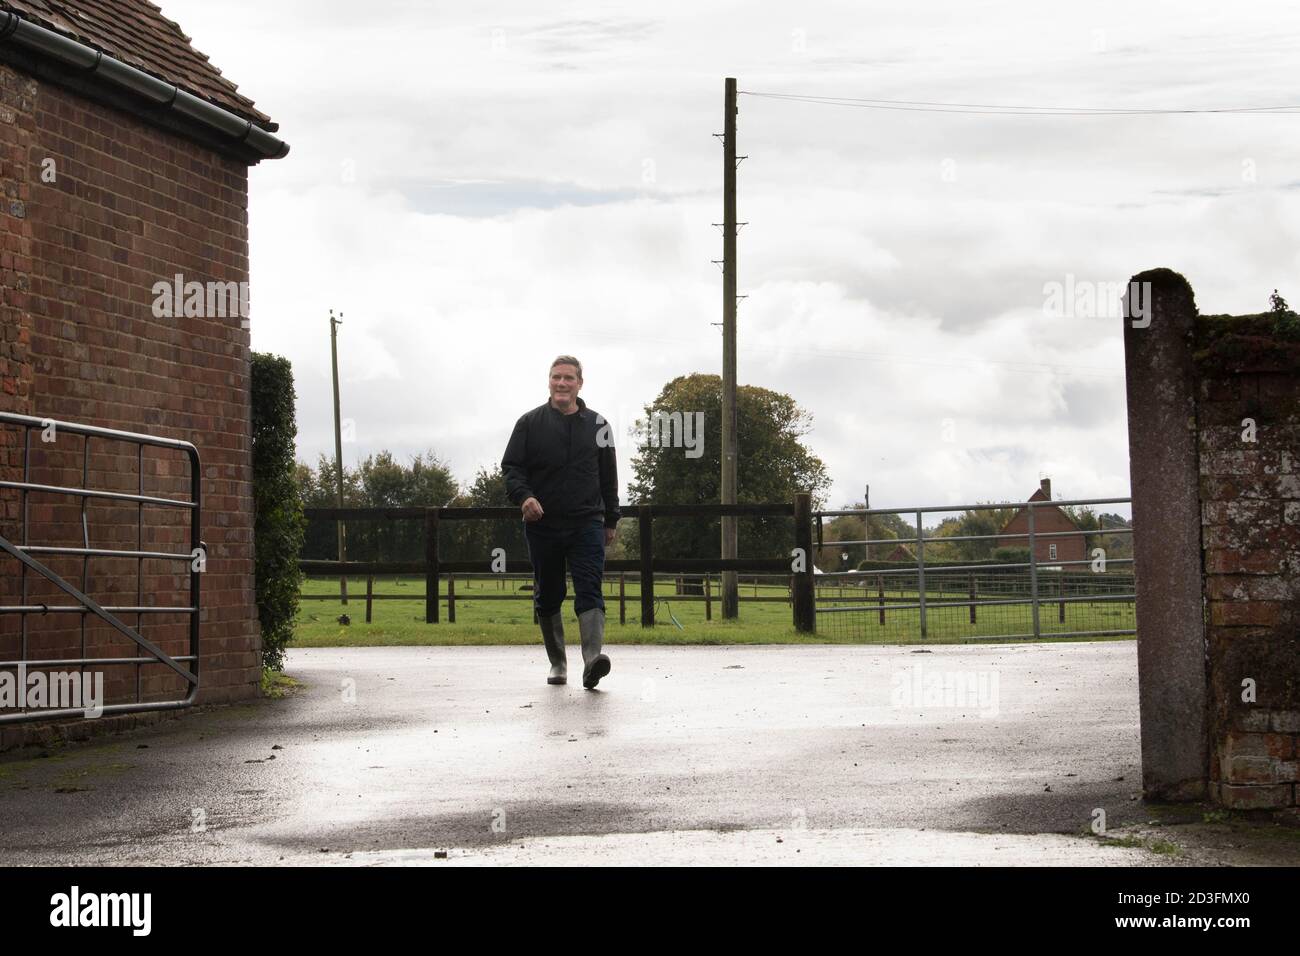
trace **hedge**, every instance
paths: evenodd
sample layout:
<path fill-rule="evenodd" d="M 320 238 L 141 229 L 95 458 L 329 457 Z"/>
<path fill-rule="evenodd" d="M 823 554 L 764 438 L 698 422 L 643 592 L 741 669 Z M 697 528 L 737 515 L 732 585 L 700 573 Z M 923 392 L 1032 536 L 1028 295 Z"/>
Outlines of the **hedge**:
<path fill-rule="evenodd" d="M 251 398 L 256 598 L 262 633 L 262 660 L 264 667 L 282 670 L 286 645 L 291 641 L 301 579 L 298 567 L 306 526 L 295 475 L 296 400 L 291 363 L 283 357 L 254 352 L 251 364 Z"/>

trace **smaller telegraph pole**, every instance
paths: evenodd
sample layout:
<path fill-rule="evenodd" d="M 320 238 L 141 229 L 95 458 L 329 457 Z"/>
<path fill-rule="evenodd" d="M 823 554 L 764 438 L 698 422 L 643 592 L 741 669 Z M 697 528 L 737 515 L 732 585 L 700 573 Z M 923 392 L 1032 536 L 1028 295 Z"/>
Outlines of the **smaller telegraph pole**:
<path fill-rule="evenodd" d="M 331 352 L 332 362 L 334 423 L 336 454 L 337 508 L 344 508 L 344 487 L 342 453 L 339 383 L 337 351 L 337 327 L 342 324 L 342 312 L 336 320 L 331 309 L 330 311 Z M 343 563 L 346 559 L 346 539 L 344 522 L 340 519 L 336 523 L 338 560 Z M 346 606 L 348 601 L 346 572 L 342 572 L 340 578 L 341 603 Z"/>
<path fill-rule="evenodd" d="M 864 513 L 864 541 L 871 540 L 870 517 Z M 869 484 L 864 485 L 864 510 L 870 510 L 869 495 Z M 870 544 L 864 544 L 864 558 L 870 559 Z"/>

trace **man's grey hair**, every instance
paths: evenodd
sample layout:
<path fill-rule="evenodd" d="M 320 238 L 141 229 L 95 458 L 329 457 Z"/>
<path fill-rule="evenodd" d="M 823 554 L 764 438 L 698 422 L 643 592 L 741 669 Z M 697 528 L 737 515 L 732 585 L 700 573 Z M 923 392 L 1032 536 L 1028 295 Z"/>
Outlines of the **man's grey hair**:
<path fill-rule="evenodd" d="M 555 358 L 551 364 L 551 369 L 558 365 L 567 364 L 575 366 L 579 380 L 583 379 L 581 362 L 575 357 L 570 355 L 560 355 Z"/>

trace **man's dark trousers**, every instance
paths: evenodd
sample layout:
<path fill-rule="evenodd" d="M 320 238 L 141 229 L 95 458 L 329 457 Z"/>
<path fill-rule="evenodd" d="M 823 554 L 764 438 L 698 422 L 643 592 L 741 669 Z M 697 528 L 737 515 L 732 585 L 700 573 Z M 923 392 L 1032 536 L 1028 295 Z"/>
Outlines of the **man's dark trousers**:
<path fill-rule="evenodd" d="M 598 517 L 583 526 L 565 530 L 542 529 L 529 522 L 525 522 L 525 536 L 534 574 L 534 606 L 539 618 L 549 617 L 560 611 L 566 595 L 566 562 L 575 587 L 574 611 L 577 616 L 593 608 L 606 609 L 601 590 L 605 557 L 604 522 Z"/>

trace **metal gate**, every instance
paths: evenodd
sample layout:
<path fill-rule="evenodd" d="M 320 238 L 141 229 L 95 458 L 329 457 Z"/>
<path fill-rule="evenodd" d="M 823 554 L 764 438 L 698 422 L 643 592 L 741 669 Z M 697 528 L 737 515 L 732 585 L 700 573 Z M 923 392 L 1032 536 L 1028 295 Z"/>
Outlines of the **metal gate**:
<path fill-rule="evenodd" d="M 0 431 L 20 428 L 23 464 L 22 481 L 0 480 L 0 489 L 15 489 L 20 493 L 21 539 L 17 544 L 0 535 L 0 550 L 18 561 L 19 584 L 18 604 L 0 604 L 0 615 L 20 616 L 19 657 L 0 661 L 0 672 L 14 671 L 25 677 L 28 672 L 75 666 L 84 676 L 86 667 L 135 667 L 135 701 L 103 705 L 103 714 L 178 709 L 193 705 L 199 686 L 200 576 L 206 565 L 206 547 L 201 540 L 200 482 L 202 474 L 197 450 L 192 443 L 148 435 L 0 412 Z M 104 606 L 42 562 L 40 556 L 81 556 L 83 589 L 86 584 L 91 558 L 135 558 L 137 588 L 135 605 Z M 34 543 L 30 515 L 30 498 L 35 495 L 80 500 L 81 547 L 63 547 Z M 32 433 L 47 443 L 64 435 L 81 436 L 82 479 L 80 488 L 32 482 Z M 136 494 L 89 487 L 92 438 L 135 445 L 139 481 Z M 136 549 L 123 550 L 92 547 L 86 504 L 93 498 L 136 503 Z M 80 616 L 81 652 L 79 657 L 44 659 L 30 657 L 29 616 L 72 613 Z M 189 498 L 177 499 L 144 494 L 144 451 L 150 446 L 184 452 L 189 462 Z M 143 565 L 144 560 L 184 561 L 189 569 L 189 605 L 163 606 L 145 604 Z M 145 507 L 187 509 L 190 516 L 190 553 L 144 550 Z M 171 656 L 140 634 L 146 615 L 188 614 L 189 638 L 188 654 Z M 126 657 L 93 657 L 87 653 L 86 621 L 89 615 L 99 619 L 136 644 L 142 653 Z M 143 701 L 141 675 L 145 666 L 165 666 L 185 680 L 186 694 L 182 700 Z M 0 713 L 0 723 L 88 716 L 83 708 L 27 708 L 25 697 L 16 712 Z M 71 600 L 66 604 L 33 603 L 28 594 L 33 575 L 50 583 Z M 8 575 L 13 565 L 0 553 L 0 561 Z M 119 615 L 136 615 L 134 628 Z"/>
<path fill-rule="evenodd" d="M 1051 638 L 1114 637 L 1135 634 L 1132 522 L 1082 530 L 1053 528 L 1051 518 L 1063 508 L 1130 504 L 1129 497 L 1064 501 L 1049 500 L 987 504 L 814 512 L 819 548 L 855 548 L 867 555 L 855 570 L 816 574 L 818 634 L 854 641 L 904 642 L 919 641 L 1035 640 Z M 972 516 L 987 515 L 988 534 L 944 534 L 940 526 L 925 528 L 926 519 L 945 514 Z M 861 517 L 868 532 L 859 540 L 822 540 L 824 518 Z M 896 516 L 893 525 L 906 526 L 911 537 L 873 538 L 867 524 L 872 516 Z M 1027 551 L 1023 559 L 996 554 L 994 547 Z M 970 556 L 968 560 L 951 557 L 954 552 Z"/>

